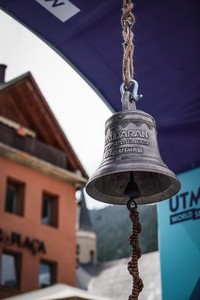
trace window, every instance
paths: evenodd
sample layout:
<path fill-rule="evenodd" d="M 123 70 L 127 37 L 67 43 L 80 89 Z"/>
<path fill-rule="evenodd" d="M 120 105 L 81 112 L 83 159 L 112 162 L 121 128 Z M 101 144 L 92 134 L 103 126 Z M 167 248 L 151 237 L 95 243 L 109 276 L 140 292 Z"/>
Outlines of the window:
<path fill-rule="evenodd" d="M 90 263 L 94 263 L 94 250 L 90 250 Z"/>
<path fill-rule="evenodd" d="M 44 192 L 42 199 L 42 223 L 48 225 L 56 227 L 58 226 L 58 197 L 56 196 L 49 195 L 45 193 Z"/>
<path fill-rule="evenodd" d="M 6 198 L 5 209 L 7 212 L 19 215 L 23 215 L 24 197 L 24 191 L 25 187 L 24 183 L 8 179 L 7 182 Z"/>
<path fill-rule="evenodd" d="M 76 267 L 80 266 L 79 265 L 79 260 L 80 250 L 80 246 L 78 243 L 76 246 Z"/>
<path fill-rule="evenodd" d="M 19 287 L 20 266 L 20 255 L 18 254 L 8 253 L 4 252 L 2 253 L 1 264 L 1 268 L 0 279 L 1 285 L 2 285 L 15 288 Z"/>
<path fill-rule="evenodd" d="M 48 262 L 43 261 L 40 263 L 39 274 L 39 287 L 42 288 L 47 287 L 55 283 L 56 268 L 56 264 L 52 263 L 48 263 Z"/>

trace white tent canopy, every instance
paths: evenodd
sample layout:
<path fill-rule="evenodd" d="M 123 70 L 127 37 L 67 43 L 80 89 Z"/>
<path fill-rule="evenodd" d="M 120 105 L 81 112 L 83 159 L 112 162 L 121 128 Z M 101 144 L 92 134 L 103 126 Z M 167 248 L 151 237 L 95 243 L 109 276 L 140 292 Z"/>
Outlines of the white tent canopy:
<path fill-rule="evenodd" d="M 42 289 L 26 293 L 20 295 L 7 298 L 4 299 L 9 300 L 56 300 L 60 299 L 64 300 L 66 299 L 87 300 L 111 300 L 108 298 L 93 295 L 83 290 L 76 288 L 63 284 L 55 284 L 55 285 Z"/>

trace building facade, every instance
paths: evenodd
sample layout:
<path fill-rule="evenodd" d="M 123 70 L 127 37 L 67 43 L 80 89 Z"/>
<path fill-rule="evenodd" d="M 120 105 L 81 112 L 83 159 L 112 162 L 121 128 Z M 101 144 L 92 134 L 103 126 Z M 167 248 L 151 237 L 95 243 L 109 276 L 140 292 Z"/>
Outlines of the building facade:
<path fill-rule="evenodd" d="M 75 272 L 76 266 L 76 210 L 75 193 L 77 188 L 85 184 L 87 175 L 45 100 L 31 74 L 27 73 L 9 82 L 4 82 L 4 71 L 5 67 L 1 64 L 0 69 L 0 217 L 0 299 L 8 297 L 51 285 L 57 282 L 75 286 L 76 282 L 76 276 Z"/>

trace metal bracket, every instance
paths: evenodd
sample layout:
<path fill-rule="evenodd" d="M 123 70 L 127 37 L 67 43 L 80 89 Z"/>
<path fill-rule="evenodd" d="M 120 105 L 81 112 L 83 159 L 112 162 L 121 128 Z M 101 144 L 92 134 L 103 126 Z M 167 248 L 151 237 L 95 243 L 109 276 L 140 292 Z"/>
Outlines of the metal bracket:
<path fill-rule="evenodd" d="M 126 88 L 124 83 L 120 86 L 120 90 L 122 98 L 121 97 L 122 105 L 122 110 L 134 110 L 136 109 L 135 102 L 139 100 L 139 99 L 143 97 L 143 95 L 138 95 L 138 85 L 137 81 L 132 79 L 130 82 L 131 82 L 131 86 L 133 83 L 133 88 L 132 93 L 129 91 L 125 90 L 125 88 Z"/>

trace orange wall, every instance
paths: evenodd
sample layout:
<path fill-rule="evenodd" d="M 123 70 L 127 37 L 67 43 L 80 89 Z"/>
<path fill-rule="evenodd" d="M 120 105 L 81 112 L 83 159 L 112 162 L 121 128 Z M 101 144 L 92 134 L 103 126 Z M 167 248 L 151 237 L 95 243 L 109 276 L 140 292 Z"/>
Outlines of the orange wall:
<path fill-rule="evenodd" d="M 71 285 L 75 285 L 75 246 L 76 242 L 75 237 L 75 188 L 70 185 L 52 178 L 30 169 L 12 162 L 0 157 L 0 227 L 10 233 L 14 231 L 21 234 L 22 237 L 37 238 L 45 243 L 47 254 L 40 253 L 33 255 L 30 250 L 14 245 L 4 245 L 0 242 L 0 250 L 5 249 L 15 250 L 19 253 L 22 253 L 22 263 L 21 286 L 20 293 L 38 288 L 38 278 L 39 262 L 41 258 L 48 261 L 57 262 L 57 282 L 64 283 Z M 11 177 L 25 183 L 25 197 L 24 216 L 19 216 L 5 212 L 5 208 L 6 185 L 7 177 Z M 59 207 L 58 228 L 53 227 L 41 224 L 41 200 L 43 191 L 59 196 L 58 205 Z M 8 289 L 0 287 L 0 298 L 11 295 Z"/>

